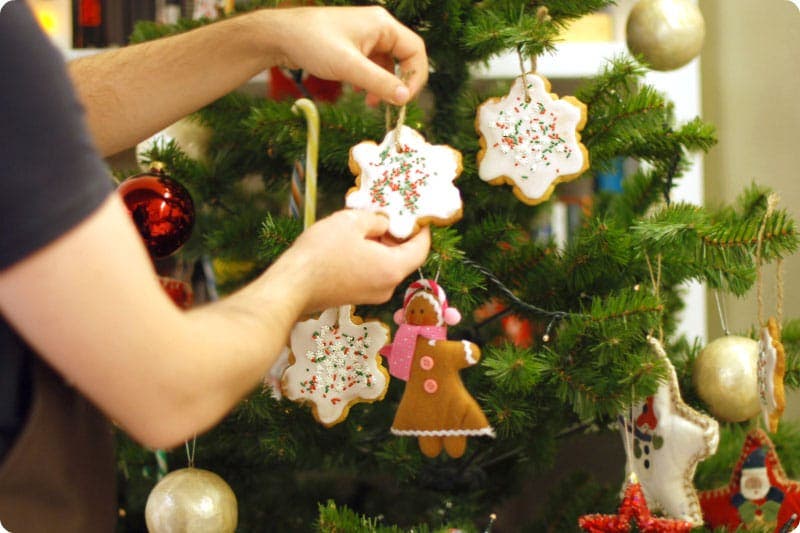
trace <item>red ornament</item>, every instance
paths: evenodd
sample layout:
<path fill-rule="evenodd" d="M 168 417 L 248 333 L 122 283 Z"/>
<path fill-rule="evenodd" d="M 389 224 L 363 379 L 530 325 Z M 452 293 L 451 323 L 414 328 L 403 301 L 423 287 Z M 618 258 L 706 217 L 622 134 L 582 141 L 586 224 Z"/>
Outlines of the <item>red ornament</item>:
<path fill-rule="evenodd" d="M 739 531 L 741 527 L 746 530 L 755 527 L 762 529 L 766 527 L 772 528 L 774 532 L 778 533 L 794 514 L 800 515 L 800 482 L 789 479 L 783 469 L 773 443 L 764 431 L 758 428 L 750 431 L 746 436 L 740 456 L 734 468 L 728 485 L 699 493 L 699 499 L 706 525 L 714 529 L 724 527 L 729 531 Z"/>
<path fill-rule="evenodd" d="M 689 532 L 692 528 L 691 524 L 686 521 L 654 517 L 649 510 L 640 485 L 633 475 L 627 485 L 622 502 L 616 515 L 593 514 L 581 516 L 578 521 L 581 529 L 590 533 L 623 533 L 630 532 L 632 521 L 636 526 L 638 531 L 645 533 Z"/>
<path fill-rule="evenodd" d="M 149 172 L 132 176 L 121 183 L 118 189 L 148 250 L 153 258 L 163 258 L 178 250 L 189 238 L 194 222 L 195 213 L 192 200 L 187 190 L 179 183 L 168 177 L 163 169 L 163 165 L 154 163 Z"/>
<path fill-rule="evenodd" d="M 295 99 L 310 95 L 315 101 L 330 102 L 336 102 L 342 93 L 342 86 L 340 82 L 324 80 L 311 75 L 304 74 L 302 83 L 309 95 L 303 94 L 298 87 L 296 82 L 280 67 L 272 67 L 270 71 L 269 88 L 269 97 L 274 100 L 278 101 L 286 99 Z"/>
<path fill-rule="evenodd" d="M 165 291 L 176 305 L 183 309 L 189 309 L 193 303 L 193 291 L 191 285 L 187 282 L 164 276 L 159 276 L 159 280 Z"/>

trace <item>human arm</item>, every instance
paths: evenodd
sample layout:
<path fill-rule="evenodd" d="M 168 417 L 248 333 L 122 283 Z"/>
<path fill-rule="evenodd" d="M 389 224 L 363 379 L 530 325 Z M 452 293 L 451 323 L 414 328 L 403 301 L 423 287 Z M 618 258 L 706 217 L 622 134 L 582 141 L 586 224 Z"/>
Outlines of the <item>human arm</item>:
<path fill-rule="evenodd" d="M 101 153 L 107 156 L 131 146 L 188 114 L 239 87 L 257 73 L 276 65 L 299 67 L 320 78 L 345 81 L 363 88 L 369 93 L 394 104 L 404 104 L 423 87 L 428 77 L 428 64 L 423 40 L 392 17 L 382 7 L 347 7 L 263 9 L 227 19 L 184 33 L 75 60 L 69 64 L 70 75 L 86 110 L 90 131 Z M 405 83 L 381 67 L 397 60 L 402 72 L 413 72 Z"/>
<path fill-rule="evenodd" d="M 374 214 L 352 211 L 339 212 L 313 225 L 262 276 L 238 292 L 219 301 L 183 313 L 168 298 L 158 283 L 149 257 L 118 196 L 113 194 L 94 214 L 59 239 L 0 273 L 0 311 L 19 333 L 47 361 L 134 438 L 151 447 L 170 447 L 212 426 L 259 383 L 286 342 L 290 329 L 303 313 L 345 303 L 377 303 L 387 300 L 397 283 L 424 260 L 430 240 L 427 230 L 399 246 L 387 246 L 373 239 L 385 232 L 386 219 Z M 367 266 L 371 275 L 355 275 Z"/>

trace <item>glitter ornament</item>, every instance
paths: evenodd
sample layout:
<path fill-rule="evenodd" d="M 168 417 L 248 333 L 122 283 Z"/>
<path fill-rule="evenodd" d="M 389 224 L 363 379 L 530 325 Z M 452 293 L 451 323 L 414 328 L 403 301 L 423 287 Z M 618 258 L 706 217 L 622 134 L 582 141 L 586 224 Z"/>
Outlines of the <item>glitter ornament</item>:
<path fill-rule="evenodd" d="M 192 532 L 193 533 L 231 533 L 235 531 L 238 519 L 237 500 L 232 490 L 222 478 L 209 471 L 190 467 L 174 471 L 166 475 L 152 490 L 148 497 L 145 509 L 145 517 L 148 530 L 152 533 Z"/>
<path fill-rule="evenodd" d="M 578 522 L 581 529 L 590 533 L 626 533 L 631 531 L 631 521 L 636 525 L 636 531 L 643 533 L 654 533 L 689 532 L 692 528 L 691 524 L 685 521 L 653 517 L 648 507 L 643 492 L 634 473 L 629 478 L 622 502 L 616 515 L 593 514 L 581 516 Z"/>
<path fill-rule="evenodd" d="M 673 70 L 685 65 L 698 55 L 702 49 L 705 33 L 705 25 L 701 12 L 695 4 L 688 0 L 642 0 L 633 7 L 628 17 L 626 28 L 627 45 L 632 54 L 642 56 L 651 68 L 661 71 Z"/>
<path fill-rule="evenodd" d="M 189 239 L 195 219 L 194 205 L 188 191 L 179 183 L 168 177 L 164 170 L 163 164 L 153 163 L 149 172 L 136 175 L 127 179 L 120 184 L 118 191 L 130 213 L 137 228 L 143 239 L 152 258 L 163 258 L 175 252 Z"/>
<path fill-rule="evenodd" d="M 728 422 L 742 422 L 757 416 L 761 410 L 758 383 L 758 344 L 755 340 L 739 336 L 728 335 L 717 339 L 708 344 L 698 355 L 694 363 L 693 372 L 693 383 L 698 394 L 713 415 L 720 420 Z"/>

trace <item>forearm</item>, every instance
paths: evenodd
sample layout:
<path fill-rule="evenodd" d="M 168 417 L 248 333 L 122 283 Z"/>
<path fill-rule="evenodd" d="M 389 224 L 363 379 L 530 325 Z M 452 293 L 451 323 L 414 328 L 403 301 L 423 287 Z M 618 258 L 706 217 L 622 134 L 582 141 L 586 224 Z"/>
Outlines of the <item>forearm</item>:
<path fill-rule="evenodd" d="M 186 115 L 239 87 L 260 71 L 281 61 L 280 45 L 285 17 L 276 10 L 262 10 L 208 25 L 189 32 L 130 46 L 75 60 L 69 63 L 70 75 L 86 110 L 88 123 L 98 148 L 104 156 L 130 147 Z"/>
<path fill-rule="evenodd" d="M 289 330 L 307 303 L 302 270 L 288 260 L 278 262 L 270 272 L 237 294 L 219 302 L 184 313 L 171 302 L 157 282 L 148 257 L 118 198 L 114 197 L 84 223 L 43 250 L 2 273 L 0 277 L 0 310 L 38 353 L 136 439 L 151 446 L 171 446 L 213 425 L 258 384 L 286 341 Z"/>

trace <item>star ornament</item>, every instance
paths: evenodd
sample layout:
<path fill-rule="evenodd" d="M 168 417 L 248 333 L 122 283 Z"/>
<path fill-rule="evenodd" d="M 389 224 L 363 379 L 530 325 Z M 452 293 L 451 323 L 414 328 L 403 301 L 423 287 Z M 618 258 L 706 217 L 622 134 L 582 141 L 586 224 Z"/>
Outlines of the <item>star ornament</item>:
<path fill-rule="evenodd" d="M 550 92 L 550 83 L 545 77 L 530 73 L 516 79 L 505 97 L 488 99 L 479 107 L 476 119 L 476 129 L 480 137 L 481 149 L 478 156 L 480 178 L 494 185 L 508 184 L 513 186 L 514 194 L 524 203 L 534 205 L 549 199 L 557 183 L 576 178 L 589 168 L 589 157 L 587 149 L 580 141 L 580 133 L 586 122 L 586 105 L 570 96 L 560 99 Z"/>
<path fill-rule="evenodd" d="M 410 127 L 402 126 L 397 130 L 389 131 L 379 146 L 368 140 L 353 146 L 350 151 L 350 169 L 356 177 L 356 186 L 350 189 L 346 196 L 346 207 L 368 210 L 386 215 L 389 220 L 389 233 L 399 239 L 405 239 L 416 233 L 425 224 L 448 225 L 461 219 L 463 206 L 459 190 L 453 183 L 462 171 L 462 157 L 460 152 L 446 145 L 432 145 L 426 142 L 422 135 Z"/>
<path fill-rule="evenodd" d="M 759 428 L 755 428 L 746 435 L 739 458 L 733 468 L 729 483 L 725 486 L 700 492 L 699 496 L 706 525 L 713 529 L 724 528 L 728 531 L 753 530 L 771 530 L 782 533 L 789 522 L 791 528 L 794 524 L 793 515 L 800 515 L 800 482 L 788 478 L 782 466 L 774 445 L 765 432 Z"/>
<path fill-rule="evenodd" d="M 294 401 L 311 404 L 314 417 L 327 428 L 344 420 L 353 404 L 361 402 L 371 402 L 383 399 L 389 385 L 389 374 L 381 364 L 382 360 L 378 352 L 389 340 L 389 328 L 380 321 L 364 321 L 352 314 L 352 306 L 346 305 L 325 310 L 318 319 L 306 320 L 295 325 L 290 336 L 291 353 L 290 364 L 283 373 L 281 388 L 284 395 Z"/>
<path fill-rule="evenodd" d="M 786 360 L 785 351 L 780 339 L 781 331 L 776 319 L 771 317 L 761 329 L 759 338 L 758 373 L 759 399 L 762 409 L 763 418 L 770 432 L 777 432 L 779 422 L 786 405 L 784 382 Z"/>
<path fill-rule="evenodd" d="M 631 524 L 635 524 L 638 532 L 645 533 L 659 533 L 688 532 L 692 529 L 692 525 L 686 521 L 654 517 L 649 510 L 641 485 L 637 481 L 635 474 L 631 474 L 627 482 L 622 502 L 616 515 L 593 514 L 581 516 L 578 521 L 581 529 L 590 533 L 623 533 L 632 531 Z"/>
<path fill-rule="evenodd" d="M 694 410 L 683 402 L 675 370 L 659 340 L 651 337 L 649 341 L 656 354 L 663 359 L 668 368 L 668 379 L 661 383 L 655 394 L 637 406 L 633 406 L 627 420 L 620 416 L 622 438 L 633 446 L 626 445 L 627 471 L 635 474 L 652 509 L 697 526 L 703 523 L 702 511 L 693 482 L 694 476 L 698 462 L 715 453 L 719 440 L 719 429 L 717 421 Z"/>

